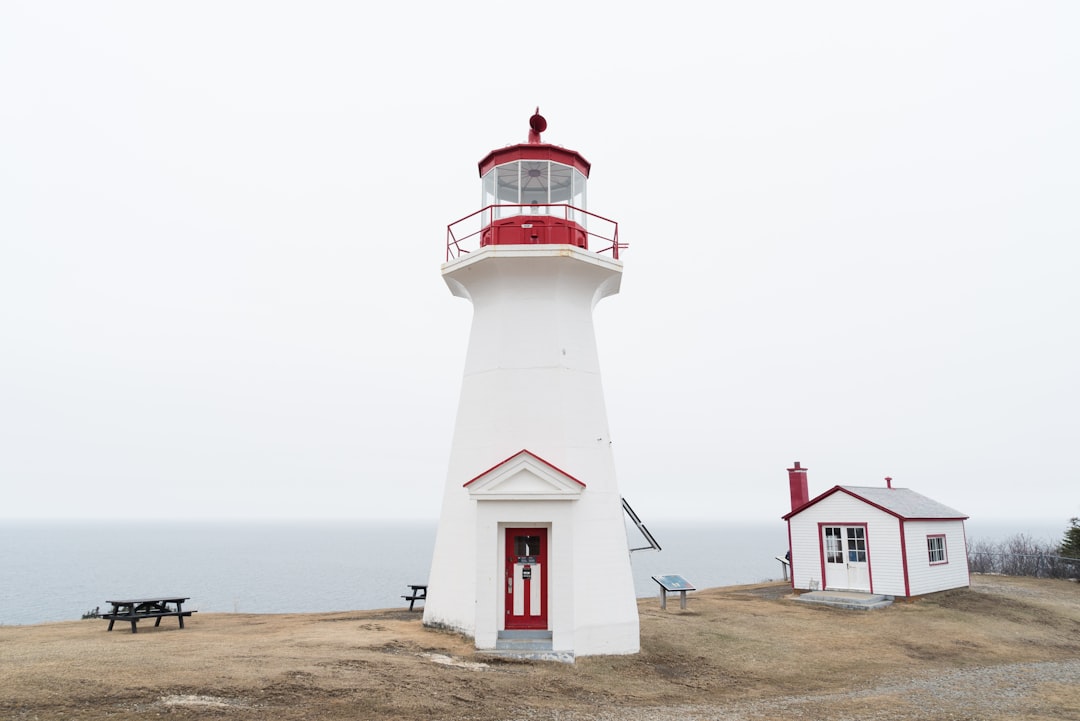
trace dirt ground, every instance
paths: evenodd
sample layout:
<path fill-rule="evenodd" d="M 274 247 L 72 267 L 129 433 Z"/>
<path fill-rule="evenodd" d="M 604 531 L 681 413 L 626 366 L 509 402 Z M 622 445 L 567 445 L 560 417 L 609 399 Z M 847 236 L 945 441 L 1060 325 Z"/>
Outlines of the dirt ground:
<path fill-rule="evenodd" d="M 226 719 L 230 720 L 389 719 L 586 721 L 600 719 L 702 719 L 1017 720 L 1080 719 L 1080 585 L 1064 581 L 975 576 L 972 587 L 874 611 L 845 611 L 792 602 L 787 585 L 772 583 L 690 593 L 688 610 L 660 610 L 658 599 L 641 599 L 642 652 L 632 656 L 579 658 L 575 664 L 502 660 L 477 654 L 466 638 L 422 628 L 419 612 L 392 610 L 294 615 L 195 614 L 181 631 L 171 618 L 157 628 L 145 622 L 134 636 L 121 624 L 108 634 L 106 621 L 92 620 L 0 628 L 0 719 L 14 721 L 69 719 Z"/>

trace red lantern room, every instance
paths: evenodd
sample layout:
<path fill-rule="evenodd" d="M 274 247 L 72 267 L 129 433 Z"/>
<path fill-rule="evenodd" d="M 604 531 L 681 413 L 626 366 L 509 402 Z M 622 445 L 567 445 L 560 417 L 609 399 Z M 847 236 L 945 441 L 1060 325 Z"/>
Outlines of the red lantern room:
<path fill-rule="evenodd" d="M 466 241 L 479 235 L 479 246 L 539 244 L 563 244 L 588 249 L 592 237 L 599 253 L 610 251 L 618 259 L 619 246 L 616 222 L 586 212 L 587 186 L 591 165 L 579 152 L 540 141 L 548 123 L 538 109 L 531 117 L 528 142 L 491 151 L 478 164 L 482 187 L 482 210 L 448 226 L 448 260 L 468 251 Z"/>

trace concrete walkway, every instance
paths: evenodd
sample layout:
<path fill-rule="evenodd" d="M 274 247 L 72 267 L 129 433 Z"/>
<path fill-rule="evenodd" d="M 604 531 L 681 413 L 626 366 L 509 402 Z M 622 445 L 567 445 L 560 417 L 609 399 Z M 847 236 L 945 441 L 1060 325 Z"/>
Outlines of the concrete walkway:
<path fill-rule="evenodd" d="M 854 610 L 871 610 L 883 608 L 892 604 L 894 598 L 889 596 L 851 591 L 814 591 L 799 595 L 795 600 L 805 603 L 813 603 Z"/>

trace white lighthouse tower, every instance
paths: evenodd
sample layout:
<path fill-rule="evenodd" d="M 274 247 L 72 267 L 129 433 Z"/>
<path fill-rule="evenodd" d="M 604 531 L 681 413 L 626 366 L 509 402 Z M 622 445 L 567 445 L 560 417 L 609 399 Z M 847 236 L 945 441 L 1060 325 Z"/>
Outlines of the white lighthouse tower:
<path fill-rule="evenodd" d="M 622 272 L 616 223 L 586 211 L 586 184 L 591 165 L 577 152 L 540 141 L 547 122 L 537 113 L 531 117 L 528 142 L 493 150 L 479 162 L 483 209 L 449 226 L 447 260 L 441 272 L 453 295 L 471 300 L 474 313 L 424 615 L 424 625 L 452 628 L 472 636 L 478 649 L 520 649 L 565 656 L 636 653 L 639 649 L 639 625 L 621 497 L 617 487 L 593 326 L 593 308 L 602 298 L 618 293 Z"/>

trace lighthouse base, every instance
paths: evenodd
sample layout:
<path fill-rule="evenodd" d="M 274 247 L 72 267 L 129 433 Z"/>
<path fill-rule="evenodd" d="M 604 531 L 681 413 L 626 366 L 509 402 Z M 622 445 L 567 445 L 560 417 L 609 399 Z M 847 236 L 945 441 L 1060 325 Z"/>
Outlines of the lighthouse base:
<path fill-rule="evenodd" d="M 473 545 L 472 563 L 460 563 L 454 566 L 461 575 L 473 582 L 471 590 L 459 589 L 454 597 L 440 598 L 440 584 L 433 575 L 424 616 L 425 625 L 454 629 L 474 638 L 476 650 L 566 661 L 579 656 L 634 654 L 640 650 L 638 614 L 627 550 L 617 542 L 604 542 L 603 538 L 626 539 L 621 515 L 597 516 L 584 523 L 579 514 L 591 510 L 569 495 L 565 499 L 540 501 L 473 501 L 474 523 L 469 532 L 453 534 Z M 547 543 L 535 555 L 517 556 L 513 552 L 523 537 Z M 622 512 L 618 497 L 612 497 L 610 505 Z M 454 603 L 465 598 L 469 603 Z"/>

